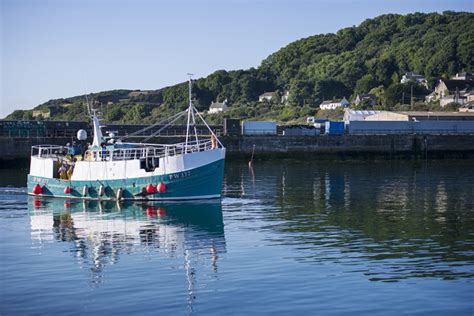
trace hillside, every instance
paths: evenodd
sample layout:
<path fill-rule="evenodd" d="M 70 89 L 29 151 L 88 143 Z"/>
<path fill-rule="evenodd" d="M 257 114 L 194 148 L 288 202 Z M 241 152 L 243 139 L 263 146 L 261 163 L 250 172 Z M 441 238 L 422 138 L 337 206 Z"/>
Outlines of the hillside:
<path fill-rule="evenodd" d="M 274 119 L 285 122 L 316 113 L 322 100 L 337 97 L 353 97 L 358 93 L 373 92 L 381 101 L 380 107 L 389 109 L 397 106 L 397 99 L 392 99 L 388 89 L 397 90 L 402 75 L 410 70 L 424 74 L 432 88 L 437 78 L 452 76 L 458 72 L 474 70 L 474 13 L 448 11 L 441 14 L 434 13 L 428 14 L 416 13 L 403 16 L 390 14 L 367 20 L 358 26 L 341 29 L 335 34 L 321 34 L 295 41 L 266 58 L 257 69 L 231 71 L 219 70 L 205 78 L 195 80 L 193 95 L 200 110 L 206 110 L 212 101 L 228 100 L 231 109 L 224 114 L 207 115 L 212 123 L 219 123 L 223 117 Z M 185 82 L 173 86 L 151 91 L 114 90 L 88 95 L 102 110 L 106 121 L 117 123 L 152 123 L 185 107 L 187 102 L 187 86 Z M 71 98 L 52 100 L 38 106 L 34 110 L 50 111 L 52 120 L 85 120 L 84 95 Z M 280 96 L 288 90 L 289 97 L 287 102 L 258 102 L 258 95 L 273 90 Z M 12 112 L 6 119 L 32 119 L 33 110 Z M 429 93 L 417 86 L 417 95 L 423 95 Z"/>

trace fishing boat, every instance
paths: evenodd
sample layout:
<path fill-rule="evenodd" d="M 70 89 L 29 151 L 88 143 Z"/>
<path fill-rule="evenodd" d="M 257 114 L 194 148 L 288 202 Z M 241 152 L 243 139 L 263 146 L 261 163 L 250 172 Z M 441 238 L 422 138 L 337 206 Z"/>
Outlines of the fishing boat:
<path fill-rule="evenodd" d="M 100 200 L 189 200 L 221 198 L 221 195 L 226 149 L 193 104 L 192 99 L 192 79 L 189 78 L 189 105 L 187 109 L 167 119 L 166 124 L 141 142 L 124 142 L 125 138 L 116 137 L 112 134 L 104 138 L 98 113 L 87 103 L 93 126 L 93 143 L 79 153 L 70 146 L 44 145 L 32 146 L 31 155 L 30 170 L 27 181 L 28 185 L 28 194 L 35 196 Z M 186 120 L 186 134 L 183 142 L 171 144 L 157 144 L 145 142 L 173 124 L 180 119 Z M 199 136 L 196 125 L 200 119 L 209 131 L 210 137 L 203 138 Z M 86 131 L 80 130 L 77 134 L 79 142 L 87 138 Z M 127 136 L 132 137 L 159 125 L 155 124 Z"/>

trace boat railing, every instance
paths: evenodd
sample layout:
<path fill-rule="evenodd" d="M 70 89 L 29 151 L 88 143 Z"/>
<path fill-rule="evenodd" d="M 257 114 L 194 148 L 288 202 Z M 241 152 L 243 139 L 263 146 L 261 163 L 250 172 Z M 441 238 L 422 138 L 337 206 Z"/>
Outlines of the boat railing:
<path fill-rule="evenodd" d="M 111 148 L 101 148 L 93 150 L 87 150 L 85 156 L 85 160 L 97 161 L 118 160 L 127 160 L 147 158 L 158 158 L 179 155 L 189 153 L 200 152 L 210 150 L 215 148 L 215 144 L 210 140 L 204 141 L 195 141 L 186 143 L 170 144 L 141 144 L 140 147 L 128 147 L 109 149 Z"/>
<path fill-rule="evenodd" d="M 170 144 L 142 144 L 138 147 L 122 147 L 112 149 L 103 147 L 104 148 L 91 149 L 87 150 L 83 158 L 90 161 L 119 160 L 127 160 L 147 158 L 158 158 L 179 155 L 189 153 L 200 152 L 214 149 L 216 145 L 212 140 L 200 140 L 186 143 Z M 64 158 L 68 153 L 69 147 L 56 145 L 36 145 L 31 147 L 31 156 L 43 158 Z"/>
<path fill-rule="evenodd" d="M 43 158 L 54 158 L 58 157 L 63 156 L 67 153 L 67 148 L 63 146 L 53 145 L 35 145 L 31 147 L 31 156 L 33 156 Z"/>

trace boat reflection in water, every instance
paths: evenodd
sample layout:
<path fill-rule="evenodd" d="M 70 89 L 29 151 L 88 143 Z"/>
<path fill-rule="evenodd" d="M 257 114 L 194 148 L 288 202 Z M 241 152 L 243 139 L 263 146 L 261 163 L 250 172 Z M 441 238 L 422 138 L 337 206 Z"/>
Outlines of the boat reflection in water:
<path fill-rule="evenodd" d="M 188 283 L 188 293 L 191 300 L 193 299 L 193 290 L 196 272 L 193 263 L 204 258 L 210 261 L 199 265 L 209 270 L 200 272 L 206 274 L 217 273 L 219 254 L 226 252 L 221 201 L 208 201 L 177 203 L 118 203 L 113 202 L 83 201 L 52 199 L 42 199 L 30 196 L 28 204 L 31 221 L 31 239 L 36 246 L 44 247 L 51 242 L 63 242 L 71 244 L 69 251 L 75 254 L 81 267 L 89 267 L 92 272 L 92 284 L 102 283 L 102 276 L 105 268 L 118 262 L 121 256 L 136 253 L 152 254 L 157 253 L 161 257 L 178 259 L 182 257 Z"/>

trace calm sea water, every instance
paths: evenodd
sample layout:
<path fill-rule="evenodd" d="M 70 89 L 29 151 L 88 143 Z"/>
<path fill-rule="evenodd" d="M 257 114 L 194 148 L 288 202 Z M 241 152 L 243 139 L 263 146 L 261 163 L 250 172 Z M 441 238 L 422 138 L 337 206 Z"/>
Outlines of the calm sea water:
<path fill-rule="evenodd" d="M 276 314 L 289 315 L 388 314 L 470 315 L 474 314 L 474 161 L 434 161 L 414 163 L 409 161 L 357 162 L 316 162 L 297 160 L 281 160 L 270 162 L 257 161 L 251 171 L 244 162 L 227 162 L 222 202 L 160 204 L 125 204 L 65 201 L 57 199 L 42 200 L 26 196 L 25 180 L 26 170 L 0 170 L 0 315 L 78 314 L 151 315 L 182 315 L 190 314 L 221 315 Z"/>

